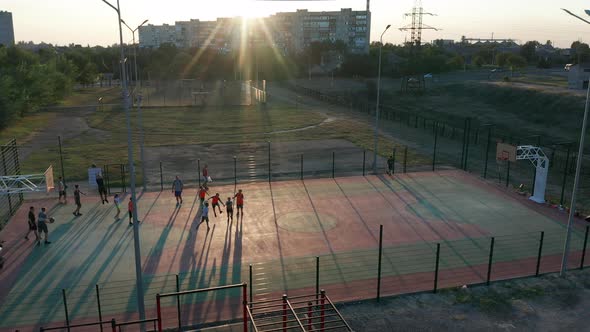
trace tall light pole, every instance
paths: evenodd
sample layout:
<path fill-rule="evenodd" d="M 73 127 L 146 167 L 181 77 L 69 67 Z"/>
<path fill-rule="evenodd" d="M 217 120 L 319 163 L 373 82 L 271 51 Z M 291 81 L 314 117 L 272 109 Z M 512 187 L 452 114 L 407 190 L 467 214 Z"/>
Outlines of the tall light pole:
<path fill-rule="evenodd" d="M 131 196 L 133 209 L 133 226 L 134 244 L 135 258 L 136 280 L 136 290 L 137 294 L 138 308 L 140 319 L 145 319 L 145 313 L 143 287 L 141 259 L 139 231 L 137 213 L 137 206 L 135 182 L 135 175 L 132 140 L 129 105 L 129 96 L 127 87 L 126 76 L 124 65 L 125 58 L 124 57 L 123 40 L 121 20 L 121 13 L 119 4 L 119 0 L 117 0 L 117 5 L 116 7 L 105 0 L 101 0 L 106 4 L 112 8 L 117 12 L 119 29 L 120 45 L 121 80 L 123 103 L 126 119 L 128 147 L 128 158 L 130 177 Z"/>
<path fill-rule="evenodd" d="M 584 115 L 582 125 L 580 141 L 576 166 L 574 185 L 571 201 L 565 242 L 560 276 L 564 277 L 567 270 L 567 264 L 573 224 L 573 220 L 576 208 L 576 202 L 582 164 L 583 159 L 584 145 L 588 116 L 590 105 L 590 84 L 588 84 Z M 561 9 L 567 13 L 589 24 L 590 24 L 590 21 L 584 19 L 565 9 Z M 586 10 L 586 14 L 590 15 L 590 11 Z M 582 63 L 577 63 L 580 68 Z"/>
<path fill-rule="evenodd" d="M 131 31 L 133 37 L 134 53 L 134 60 L 135 80 L 135 86 L 137 87 L 138 82 L 139 82 L 138 78 L 137 59 L 137 48 L 135 40 L 135 32 L 142 26 L 146 24 L 149 20 L 145 19 L 147 20 L 144 21 L 138 26 L 134 29 L 133 29 L 123 20 L 120 21 Z"/>
<path fill-rule="evenodd" d="M 135 83 L 134 91 L 137 98 L 137 105 L 138 117 L 140 133 L 140 154 L 142 170 L 142 175 L 143 179 L 142 183 L 143 191 L 147 191 L 147 185 L 146 166 L 144 150 L 144 136 L 142 116 L 141 108 L 142 98 L 141 94 L 137 95 L 138 82 L 140 82 L 138 79 L 137 56 L 137 47 L 135 41 L 135 32 L 142 26 L 148 22 L 147 18 L 140 25 L 133 29 L 127 25 L 125 21 L 121 19 L 121 23 L 123 23 L 131 32 L 133 36 L 134 54 Z M 139 89 L 141 89 L 141 82 L 139 85 Z"/>
<path fill-rule="evenodd" d="M 382 52 L 383 40 L 383 36 L 392 25 L 388 25 L 383 32 L 380 37 L 379 57 L 378 72 L 377 90 L 376 111 L 375 123 L 374 144 L 374 149 L 373 172 L 377 175 L 377 159 L 378 147 L 379 125 L 380 99 L 380 94 L 381 72 Z"/>

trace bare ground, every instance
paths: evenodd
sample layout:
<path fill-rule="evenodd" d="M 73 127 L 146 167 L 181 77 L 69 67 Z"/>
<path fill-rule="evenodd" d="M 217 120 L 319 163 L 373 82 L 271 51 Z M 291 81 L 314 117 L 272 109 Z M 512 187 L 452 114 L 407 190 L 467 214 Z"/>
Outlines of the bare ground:
<path fill-rule="evenodd" d="M 590 304 L 590 270 L 578 271 L 569 272 L 567 278 L 560 278 L 556 273 L 540 277 L 493 283 L 490 287 L 482 286 L 444 290 L 435 295 L 431 293 L 403 296 L 381 300 L 381 302 L 370 301 L 340 305 L 340 311 L 355 331 L 541 331 L 589 331 L 590 319 L 587 314 L 587 309 Z"/>

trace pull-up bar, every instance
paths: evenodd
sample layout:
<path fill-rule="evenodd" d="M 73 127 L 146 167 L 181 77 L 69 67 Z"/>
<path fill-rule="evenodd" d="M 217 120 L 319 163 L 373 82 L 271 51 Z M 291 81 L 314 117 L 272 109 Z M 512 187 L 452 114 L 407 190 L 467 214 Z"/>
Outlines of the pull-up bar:
<path fill-rule="evenodd" d="M 244 332 L 248 332 L 248 323 L 249 317 L 248 313 L 247 290 L 247 283 L 243 283 L 237 284 L 223 286 L 213 287 L 191 290 L 175 292 L 159 294 L 156 295 L 157 307 L 157 317 L 158 331 L 161 332 L 163 331 L 162 324 L 161 299 L 166 297 L 179 296 L 200 293 L 215 291 L 225 290 L 229 289 L 242 288 L 242 294 L 243 302 L 242 300 L 243 312 L 243 324 Z"/>

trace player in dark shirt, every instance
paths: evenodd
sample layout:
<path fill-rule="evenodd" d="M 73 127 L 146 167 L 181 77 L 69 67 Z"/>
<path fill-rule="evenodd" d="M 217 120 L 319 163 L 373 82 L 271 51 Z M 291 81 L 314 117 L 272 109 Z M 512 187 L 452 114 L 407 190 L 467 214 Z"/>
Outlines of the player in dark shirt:
<path fill-rule="evenodd" d="M 28 240 L 28 236 L 32 231 L 35 235 L 36 239 L 36 241 L 39 241 L 39 236 L 37 230 L 37 226 L 35 218 L 35 213 L 34 208 L 32 205 L 29 210 L 28 217 L 28 231 L 25 236 L 25 239 Z"/>
<path fill-rule="evenodd" d="M 104 184 L 104 180 L 101 173 L 97 173 L 96 176 L 96 182 L 98 187 L 99 195 L 100 195 L 102 204 L 108 203 L 107 194 L 107 192 Z"/>

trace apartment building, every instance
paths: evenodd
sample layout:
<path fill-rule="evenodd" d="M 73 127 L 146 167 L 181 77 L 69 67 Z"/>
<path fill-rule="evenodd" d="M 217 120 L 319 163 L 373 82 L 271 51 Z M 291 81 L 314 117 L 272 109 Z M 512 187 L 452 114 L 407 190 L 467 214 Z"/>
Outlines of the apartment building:
<path fill-rule="evenodd" d="M 215 21 L 205 21 L 193 20 L 175 23 L 174 29 L 167 25 L 158 26 L 150 25 L 141 27 L 139 31 L 140 47 L 158 47 L 163 43 L 172 43 L 181 48 L 198 47 L 212 48 L 229 51 L 253 43 L 268 43 L 285 53 L 298 53 L 304 51 L 312 42 L 330 41 L 335 42 L 339 40 L 344 42 L 352 53 L 369 53 L 370 33 L 370 11 L 357 11 L 347 8 L 339 11 L 323 12 L 310 12 L 306 10 L 299 10 L 292 12 L 278 13 L 266 18 L 252 20 L 247 24 L 243 24 L 243 18 L 219 18 Z M 245 35 L 248 39 L 247 43 L 241 42 Z"/>
<path fill-rule="evenodd" d="M 4 11 L 0 11 L 0 45 L 10 46 L 15 44 L 14 32 L 12 16 L 11 12 Z"/>

